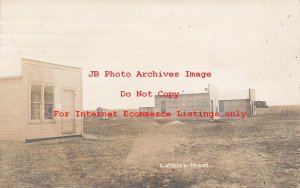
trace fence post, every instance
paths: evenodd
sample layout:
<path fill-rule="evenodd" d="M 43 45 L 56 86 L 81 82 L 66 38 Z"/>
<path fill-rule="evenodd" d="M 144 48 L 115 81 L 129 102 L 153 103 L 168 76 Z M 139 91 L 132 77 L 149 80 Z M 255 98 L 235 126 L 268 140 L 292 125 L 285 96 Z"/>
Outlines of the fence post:
<path fill-rule="evenodd" d="M 100 136 L 100 117 L 97 116 L 97 120 L 98 130 L 98 139 Z M 97 113 L 101 110 L 100 109 L 99 107 L 96 109 Z"/>

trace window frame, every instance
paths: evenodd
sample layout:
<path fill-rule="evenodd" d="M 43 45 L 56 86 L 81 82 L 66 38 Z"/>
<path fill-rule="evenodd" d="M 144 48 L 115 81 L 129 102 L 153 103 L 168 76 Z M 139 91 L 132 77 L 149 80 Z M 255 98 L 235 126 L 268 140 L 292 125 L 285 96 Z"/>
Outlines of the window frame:
<path fill-rule="evenodd" d="M 30 103 L 29 101 L 30 106 L 29 108 L 30 110 L 29 117 L 32 122 L 39 122 L 42 118 L 42 114 L 41 112 L 43 100 L 42 96 L 42 92 L 43 88 L 42 85 L 38 84 L 31 84 L 30 87 L 29 91 L 30 95 L 30 99 L 29 97 Z M 32 99 L 32 86 L 35 85 L 40 86 L 40 102 L 33 102 Z M 40 119 L 32 119 L 32 104 L 39 104 L 39 113 L 40 111 L 39 115 Z"/>
<path fill-rule="evenodd" d="M 43 83 L 35 82 L 29 82 L 29 113 L 28 115 L 29 123 L 55 123 L 54 111 L 55 107 L 55 92 L 56 88 L 54 84 Z M 40 119 L 31 119 L 31 104 L 36 103 L 38 102 L 32 102 L 31 99 L 31 93 L 32 85 L 37 85 L 41 86 L 41 103 L 37 103 L 40 104 Z M 53 108 L 53 119 L 45 119 L 45 108 L 45 95 L 44 97 L 45 91 L 45 86 L 48 87 L 53 87 L 53 104 L 52 102 Z M 47 104 L 49 104 L 48 102 Z"/>

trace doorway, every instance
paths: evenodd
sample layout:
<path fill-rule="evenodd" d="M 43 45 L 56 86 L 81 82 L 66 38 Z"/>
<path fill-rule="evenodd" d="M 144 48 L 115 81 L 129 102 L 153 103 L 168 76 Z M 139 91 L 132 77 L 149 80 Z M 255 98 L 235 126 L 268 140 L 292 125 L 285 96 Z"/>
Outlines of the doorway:
<path fill-rule="evenodd" d="M 65 134 L 74 134 L 75 132 L 75 108 L 74 101 L 75 95 L 73 90 L 63 90 L 62 95 L 62 108 L 64 112 L 69 112 L 69 116 L 63 118 L 62 133 Z"/>

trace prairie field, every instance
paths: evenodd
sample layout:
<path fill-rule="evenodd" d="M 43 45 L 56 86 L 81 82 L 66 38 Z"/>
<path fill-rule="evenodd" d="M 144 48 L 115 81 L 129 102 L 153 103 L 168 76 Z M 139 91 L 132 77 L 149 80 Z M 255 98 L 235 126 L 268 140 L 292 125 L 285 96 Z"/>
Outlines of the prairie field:
<path fill-rule="evenodd" d="M 93 187 L 208 187 L 300 187 L 300 106 L 272 106 L 264 109 L 257 109 L 257 116 L 243 119 L 229 119 L 217 121 L 203 121 L 176 122 L 170 120 L 160 121 L 152 119 L 124 119 L 92 121 L 84 122 L 84 136 L 79 138 L 69 138 L 48 140 L 30 143 L 0 142 L 0 187 Z"/>

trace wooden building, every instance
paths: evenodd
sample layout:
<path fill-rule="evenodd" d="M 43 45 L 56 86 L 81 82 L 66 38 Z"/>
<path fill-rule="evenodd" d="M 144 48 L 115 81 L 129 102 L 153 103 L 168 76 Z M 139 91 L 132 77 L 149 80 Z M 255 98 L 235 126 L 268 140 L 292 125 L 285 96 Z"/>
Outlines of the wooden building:
<path fill-rule="evenodd" d="M 225 113 L 228 112 L 235 112 L 237 111 L 242 112 L 246 112 L 247 117 L 252 116 L 256 116 L 256 111 L 255 94 L 255 90 L 253 89 L 247 89 L 249 90 L 233 91 L 228 91 L 220 93 L 219 98 L 219 105 L 220 115 L 221 117 L 225 117 Z"/>
<path fill-rule="evenodd" d="M 172 118 L 181 118 L 181 119 L 185 117 L 178 116 L 178 111 L 187 113 L 195 113 L 202 112 L 202 114 L 206 112 L 210 112 L 210 115 L 205 117 L 206 116 L 200 118 L 209 119 L 216 119 L 223 118 L 227 117 L 225 113 L 228 112 L 230 113 L 239 111 L 240 112 L 246 112 L 246 116 L 256 116 L 255 94 L 255 90 L 251 89 L 239 91 L 218 91 L 217 87 L 209 84 L 206 92 L 200 93 L 184 94 L 180 94 L 178 98 L 166 98 L 155 96 L 155 112 L 172 112 Z M 185 118 L 197 119 L 197 116 L 195 117 L 192 115 Z M 234 115 L 229 117 L 235 117 Z"/>
<path fill-rule="evenodd" d="M 155 112 L 155 107 L 139 107 L 139 112 Z M 152 117 L 143 117 L 144 119 L 148 119 Z"/>
<path fill-rule="evenodd" d="M 48 63 L 26 59 L 21 59 L 21 75 L 19 76 L 0 78 L 0 125 L 1 129 L 0 136 L 0 140 L 11 140 L 24 142 L 39 139 L 69 136 L 80 136 L 83 132 L 83 127 L 82 118 L 75 117 L 75 110 L 82 110 L 82 72 L 80 68 Z M 54 117 L 54 110 L 70 113 L 68 117 Z"/>
<path fill-rule="evenodd" d="M 187 113 L 196 111 L 197 112 L 210 112 L 214 113 L 219 112 L 219 108 L 218 91 L 217 87 L 210 84 L 209 83 L 208 87 L 205 92 L 201 93 L 181 94 L 180 94 L 178 98 L 164 98 L 156 95 L 155 98 L 155 111 L 158 112 L 168 112 L 172 113 L 172 118 L 178 118 L 177 113 L 178 111 L 185 112 Z M 217 116 L 213 116 L 215 117 L 208 117 L 205 119 L 216 119 L 220 118 Z"/>

